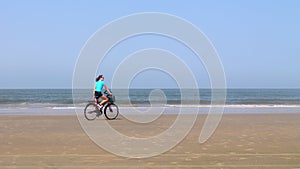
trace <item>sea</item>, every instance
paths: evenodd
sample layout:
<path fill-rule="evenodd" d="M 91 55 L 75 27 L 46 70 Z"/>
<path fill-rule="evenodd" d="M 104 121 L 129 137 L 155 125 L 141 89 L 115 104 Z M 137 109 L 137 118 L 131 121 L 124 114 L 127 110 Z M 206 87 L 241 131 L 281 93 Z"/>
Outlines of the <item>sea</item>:
<path fill-rule="evenodd" d="M 174 109 L 184 107 L 199 107 L 199 114 L 206 114 L 212 106 L 224 107 L 224 113 L 300 113 L 300 89 L 226 89 L 225 105 L 212 104 L 212 89 L 186 89 L 182 90 L 178 89 L 113 89 L 112 91 L 115 98 L 115 102 L 119 107 L 121 111 L 120 113 L 129 113 L 131 107 L 147 107 L 156 106 L 163 107 L 167 113 L 172 113 Z M 83 109 L 88 102 L 93 100 L 93 92 L 89 89 L 71 90 L 73 89 L 0 89 L 0 114 L 74 114 L 76 109 Z"/>

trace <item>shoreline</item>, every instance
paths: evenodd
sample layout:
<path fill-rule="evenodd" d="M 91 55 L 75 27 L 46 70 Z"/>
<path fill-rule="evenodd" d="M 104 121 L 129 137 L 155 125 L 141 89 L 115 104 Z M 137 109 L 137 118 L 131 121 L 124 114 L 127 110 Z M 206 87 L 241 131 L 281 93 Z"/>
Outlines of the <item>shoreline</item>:
<path fill-rule="evenodd" d="M 121 114 L 155 114 L 159 113 L 166 114 L 179 114 L 180 111 L 182 111 L 182 114 L 195 114 L 195 113 L 200 115 L 204 114 L 204 115 L 209 113 L 210 108 L 209 106 L 205 107 L 183 106 L 177 107 L 179 106 L 164 106 L 150 107 L 142 106 L 136 107 L 124 106 L 120 105 L 119 108 Z M 76 113 L 83 113 L 84 106 L 79 108 L 73 107 L 39 107 L 31 108 L 33 107 L 11 108 L 6 108 L 0 107 L 0 115 L 7 115 L 11 114 L 20 115 L 44 115 L 51 114 L 55 115 L 57 114 L 76 115 Z M 241 107 L 230 107 L 226 106 L 228 107 L 224 107 L 222 114 L 300 114 L 300 110 L 299 107 Z M 219 109 L 217 110 L 222 110 L 221 107 L 213 107 Z"/>

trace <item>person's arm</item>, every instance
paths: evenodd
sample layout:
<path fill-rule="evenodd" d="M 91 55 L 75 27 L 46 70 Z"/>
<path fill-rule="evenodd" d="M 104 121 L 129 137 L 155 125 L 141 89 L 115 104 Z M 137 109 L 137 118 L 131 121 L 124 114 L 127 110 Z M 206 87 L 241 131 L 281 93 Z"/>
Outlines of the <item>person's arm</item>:
<path fill-rule="evenodd" d="M 111 95 L 112 95 L 112 94 L 108 87 L 104 84 L 104 87 L 107 92 Z"/>
<path fill-rule="evenodd" d="M 96 85 L 94 85 L 93 94 L 92 92 L 93 96 L 95 95 Z"/>

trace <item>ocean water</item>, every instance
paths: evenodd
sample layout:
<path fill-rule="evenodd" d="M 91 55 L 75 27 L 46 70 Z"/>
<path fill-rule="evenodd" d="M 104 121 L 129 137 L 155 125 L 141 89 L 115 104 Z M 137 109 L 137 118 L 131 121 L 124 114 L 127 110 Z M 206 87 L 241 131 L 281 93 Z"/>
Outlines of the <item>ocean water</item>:
<path fill-rule="evenodd" d="M 75 102 L 78 107 L 84 107 L 88 100 L 92 100 L 93 98 L 92 90 L 74 90 L 75 94 L 73 93 L 72 89 L 0 89 L 0 114 L 19 113 L 38 113 L 42 112 L 49 113 L 59 113 L 73 112 Z M 276 112 L 288 112 L 296 113 L 300 112 L 300 89 L 227 89 L 225 112 L 237 113 L 242 112 L 247 113 Z M 135 107 L 148 107 L 152 104 L 161 106 L 166 108 L 183 107 L 181 106 L 199 107 L 203 113 L 208 112 L 211 102 L 211 89 L 201 89 L 197 90 L 191 89 L 182 90 L 176 89 L 163 89 L 159 90 L 147 89 L 130 89 L 128 90 L 116 89 L 112 91 L 116 98 L 116 103 L 122 108 L 134 106 Z M 197 97 L 197 92 L 199 92 L 200 97 Z"/>

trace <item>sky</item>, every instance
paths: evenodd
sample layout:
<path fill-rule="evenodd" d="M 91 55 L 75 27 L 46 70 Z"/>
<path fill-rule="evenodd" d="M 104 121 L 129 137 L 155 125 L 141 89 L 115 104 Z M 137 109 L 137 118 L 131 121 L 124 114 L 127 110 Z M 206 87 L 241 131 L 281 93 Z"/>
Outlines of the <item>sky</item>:
<path fill-rule="evenodd" d="M 228 88 L 300 88 L 300 30 L 300 0 L 251 0 L 241 1 L 229 0 L 219 1 L 215 0 L 209 1 L 173 1 L 169 0 L 135 1 L 124 0 L 120 1 L 73 1 L 69 0 L 55 1 L 12 0 L 10 1 L 0 1 L 0 81 L 0 89 L 15 88 L 71 88 L 74 69 L 76 68 L 76 62 L 81 50 L 90 37 L 98 30 L 118 18 L 137 13 L 150 12 L 159 12 L 174 15 L 191 23 L 204 33 L 216 50 L 223 66 Z M 118 55 L 118 59 L 105 61 L 109 64 L 118 65 L 126 55 L 144 48 L 160 48 L 173 52 L 186 62 L 194 74 L 201 88 L 210 88 L 209 77 L 201 61 L 187 58 L 190 52 L 172 39 L 150 35 L 135 37 L 115 47 L 108 55 Z M 138 74 L 131 82 L 133 88 L 144 88 L 157 87 L 166 88 L 176 86 L 176 80 L 165 73 L 154 70 L 149 70 Z M 99 70 L 95 70 L 95 74 L 102 73 L 106 75 L 108 85 L 117 66 L 104 66 Z"/>

